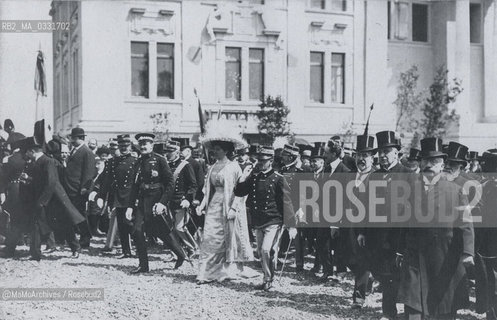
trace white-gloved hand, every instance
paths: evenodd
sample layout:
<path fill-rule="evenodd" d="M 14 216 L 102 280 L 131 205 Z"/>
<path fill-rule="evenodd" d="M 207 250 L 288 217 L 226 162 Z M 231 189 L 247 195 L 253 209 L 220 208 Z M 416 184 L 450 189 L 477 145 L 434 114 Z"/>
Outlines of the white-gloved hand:
<path fill-rule="evenodd" d="M 89 195 L 88 197 L 88 201 L 95 201 L 95 197 L 97 196 L 97 192 L 96 191 L 92 191 Z"/>
<path fill-rule="evenodd" d="M 188 200 L 184 199 L 183 201 L 182 199 L 180 206 L 182 207 L 180 208 L 187 209 L 190 207 L 190 202 Z"/>
<path fill-rule="evenodd" d="M 132 220 L 133 208 L 127 208 L 127 211 L 126 209 L 125 215 L 126 219 L 131 221 Z"/>
<path fill-rule="evenodd" d="M 104 203 L 103 199 L 99 198 L 98 198 L 96 202 L 98 207 L 101 208 L 103 208 L 104 204 Z"/>

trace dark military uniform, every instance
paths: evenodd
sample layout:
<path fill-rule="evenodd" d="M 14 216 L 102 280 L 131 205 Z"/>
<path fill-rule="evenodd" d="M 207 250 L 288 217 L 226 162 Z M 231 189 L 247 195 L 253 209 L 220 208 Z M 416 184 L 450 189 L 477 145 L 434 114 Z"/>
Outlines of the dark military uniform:
<path fill-rule="evenodd" d="M 283 176 L 272 169 L 265 173 L 261 172 L 253 175 L 243 182 L 238 183 L 234 191 L 236 196 L 243 197 L 248 194 L 247 203 L 253 210 L 252 222 L 256 232 L 259 255 L 260 255 L 264 274 L 264 282 L 272 282 L 277 261 L 279 240 L 281 231 L 281 227 L 283 223 L 292 227 L 296 224 L 295 217 L 288 184 Z"/>
<path fill-rule="evenodd" d="M 144 232 L 147 231 L 150 235 L 159 237 L 177 256 L 179 260 L 184 260 L 186 255 L 180 245 L 176 235 L 172 232 L 172 219 L 165 214 L 154 217 L 153 212 L 154 205 L 159 202 L 166 206 L 173 193 L 173 175 L 166 159 L 158 154 L 153 153 L 142 155 L 138 160 L 136 177 L 132 188 L 131 197 L 131 203 L 134 203 L 135 212 L 132 233 L 134 237 L 141 268 L 148 270 L 148 256 Z"/>
<path fill-rule="evenodd" d="M 136 172 L 136 164 L 138 159 L 129 154 L 118 156 L 110 159 L 107 163 L 101 177 L 101 181 L 99 193 L 99 198 L 107 199 L 109 206 L 115 208 L 117 216 L 118 228 L 123 254 L 131 254 L 130 238 L 131 230 L 131 223 L 126 219 L 125 214 L 127 208 L 132 206 L 131 199 L 131 192 Z"/>
<path fill-rule="evenodd" d="M 187 209 L 181 207 L 181 201 L 186 200 L 191 204 L 195 196 L 197 189 L 197 185 L 194 170 L 188 162 L 179 158 L 168 163 L 175 178 L 173 195 L 169 201 L 169 206 L 174 215 L 175 223 L 175 230 L 182 242 L 184 244 L 191 250 L 196 249 L 196 244 L 191 235 L 190 235 L 186 226 L 189 216 L 188 212 L 189 208 Z"/>

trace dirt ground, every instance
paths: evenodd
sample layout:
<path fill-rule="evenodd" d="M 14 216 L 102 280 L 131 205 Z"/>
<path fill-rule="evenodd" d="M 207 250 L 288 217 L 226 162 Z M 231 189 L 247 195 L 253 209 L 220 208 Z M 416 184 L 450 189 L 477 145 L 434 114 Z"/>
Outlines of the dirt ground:
<path fill-rule="evenodd" d="M 79 259 L 70 259 L 70 250 L 58 251 L 47 256 L 40 262 L 28 261 L 28 247 L 19 247 L 20 253 L 16 259 L 0 259 L 0 288 L 104 288 L 104 301 L 3 301 L 0 296 L 0 319 L 139 319 L 328 319 L 379 319 L 381 315 L 381 294 L 375 293 L 368 296 L 365 308 L 358 310 L 351 310 L 351 295 L 353 287 L 353 280 L 349 274 L 341 283 L 331 282 L 324 284 L 318 282 L 316 276 L 309 272 L 302 278 L 297 278 L 292 258 L 285 270 L 280 282 L 276 282 L 274 288 L 270 292 L 254 291 L 254 286 L 260 283 L 262 276 L 254 278 L 228 281 L 201 285 L 196 285 L 197 261 L 193 260 L 193 266 L 186 264 L 178 270 L 173 270 L 174 263 L 170 255 L 160 248 L 151 250 L 150 259 L 151 273 L 137 276 L 128 274 L 138 263 L 137 258 L 117 260 L 118 252 L 103 256 L 100 251 L 103 246 L 103 239 L 97 239 L 90 250 L 82 253 Z M 465 310 L 457 316 L 461 319 L 483 319 L 484 316 Z M 261 273 L 258 262 L 252 262 L 248 266 Z M 306 266 L 307 271 L 311 266 L 310 258 Z"/>

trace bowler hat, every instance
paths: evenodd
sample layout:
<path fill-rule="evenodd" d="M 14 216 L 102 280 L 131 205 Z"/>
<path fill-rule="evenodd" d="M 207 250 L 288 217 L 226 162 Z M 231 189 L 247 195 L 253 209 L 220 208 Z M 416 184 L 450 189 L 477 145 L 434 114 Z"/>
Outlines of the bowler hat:
<path fill-rule="evenodd" d="M 356 152 L 371 152 L 376 153 L 374 146 L 374 143 L 375 137 L 373 136 L 358 135 L 357 137 Z"/>
<path fill-rule="evenodd" d="M 86 135 L 84 129 L 79 127 L 72 128 L 70 136 L 73 137 L 85 137 Z"/>
<path fill-rule="evenodd" d="M 469 151 L 468 156 L 468 158 L 466 158 L 470 161 L 475 160 L 481 160 L 481 157 L 480 157 L 478 152 L 476 151 Z"/>
<path fill-rule="evenodd" d="M 449 161 L 453 161 L 457 162 L 466 163 L 466 159 L 468 151 L 468 147 L 459 143 L 455 142 L 450 142 L 448 146 L 447 157 Z"/>
<path fill-rule="evenodd" d="M 421 147 L 421 157 L 424 158 L 431 158 L 438 157 L 447 158 L 447 154 L 443 152 L 443 144 L 441 139 L 433 137 L 428 137 L 430 138 L 425 138 L 420 141 Z"/>
<path fill-rule="evenodd" d="M 377 142 L 378 146 L 377 149 L 392 147 L 397 148 L 399 151 L 401 147 L 399 141 L 395 136 L 395 132 L 391 131 L 383 131 L 376 133 Z"/>
<path fill-rule="evenodd" d="M 8 131 L 13 129 L 14 127 L 13 121 L 10 119 L 6 119 L 4 122 L 4 130 Z"/>

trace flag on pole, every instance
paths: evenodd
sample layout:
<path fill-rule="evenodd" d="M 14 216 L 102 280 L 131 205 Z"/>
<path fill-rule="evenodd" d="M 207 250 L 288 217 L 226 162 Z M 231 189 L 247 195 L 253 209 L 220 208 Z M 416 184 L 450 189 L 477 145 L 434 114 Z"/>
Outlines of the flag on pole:
<path fill-rule="evenodd" d="M 44 56 L 42 51 L 38 49 L 38 53 L 36 63 L 35 75 L 34 84 L 34 88 L 37 93 L 37 95 L 46 96 L 47 94 L 47 89 L 46 76 L 44 62 Z"/>
<path fill-rule="evenodd" d="M 196 89 L 194 89 L 195 96 L 197 97 L 198 103 L 198 111 L 200 127 L 200 131 L 202 135 L 206 133 L 205 127 L 206 121 L 204 113 L 202 109 L 201 103 L 199 97 L 198 97 Z"/>
<path fill-rule="evenodd" d="M 363 135 L 366 136 L 368 135 L 369 125 L 369 124 L 371 113 L 374 108 L 374 102 L 370 107 L 370 108 L 367 120 L 365 127 L 365 129 Z"/>

